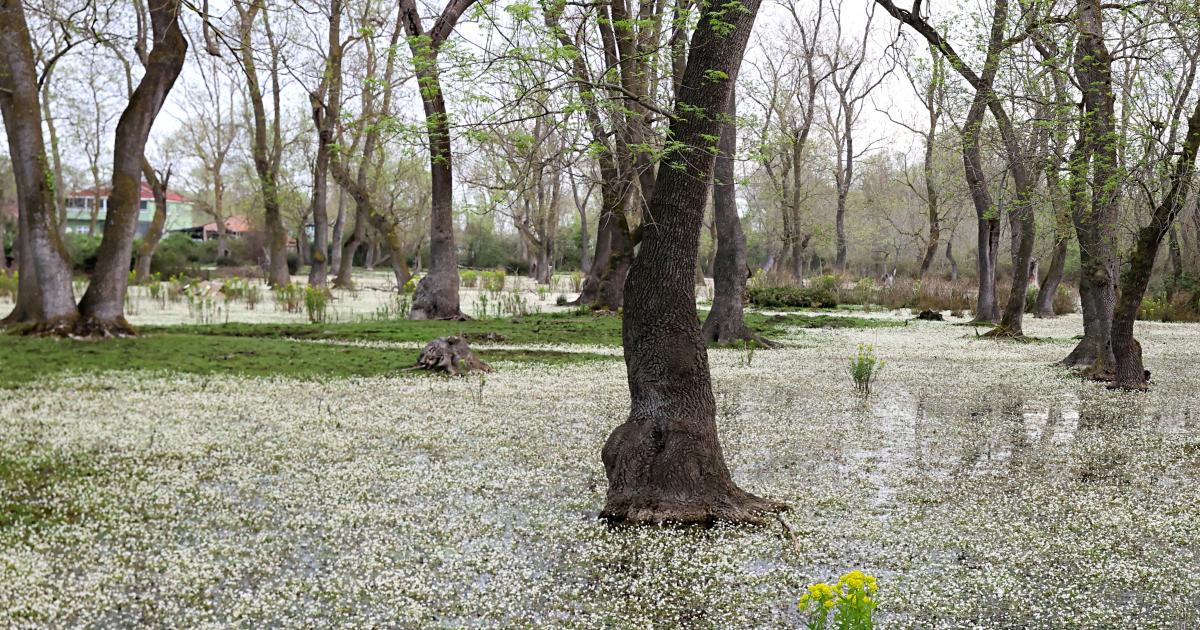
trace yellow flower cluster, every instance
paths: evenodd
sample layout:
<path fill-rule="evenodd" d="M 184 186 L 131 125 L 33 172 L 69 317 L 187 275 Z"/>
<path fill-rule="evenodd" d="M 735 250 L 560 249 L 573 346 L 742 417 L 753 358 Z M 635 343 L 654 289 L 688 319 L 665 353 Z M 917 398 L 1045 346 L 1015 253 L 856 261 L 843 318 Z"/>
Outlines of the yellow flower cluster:
<path fill-rule="evenodd" d="M 801 611 L 811 610 L 823 619 L 827 611 L 832 610 L 835 606 L 839 608 L 848 607 L 869 611 L 874 608 L 874 601 L 870 596 L 879 591 L 876 578 L 859 570 L 854 570 L 841 576 L 836 584 L 816 583 L 809 586 L 806 593 L 801 596 L 798 606 Z"/>
<path fill-rule="evenodd" d="M 871 594 L 877 593 L 878 588 L 876 578 L 873 576 L 865 574 L 859 570 L 854 570 L 844 575 L 839 579 L 838 588 L 840 590 L 845 587 L 851 590 L 865 590 Z"/>
<path fill-rule="evenodd" d="M 829 610 L 834 606 L 839 594 L 835 587 L 825 583 L 816 583 L 808 587 L 808 592 L 801 597 L 799 603 L 800 609 L 806 609 L 810 601 Z"/>

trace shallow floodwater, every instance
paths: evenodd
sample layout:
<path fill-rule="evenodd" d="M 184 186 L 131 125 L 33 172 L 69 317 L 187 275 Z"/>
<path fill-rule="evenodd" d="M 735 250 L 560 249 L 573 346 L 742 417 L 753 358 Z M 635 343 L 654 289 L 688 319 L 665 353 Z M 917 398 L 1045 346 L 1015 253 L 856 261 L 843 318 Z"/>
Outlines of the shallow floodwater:
<path fill-rule="evenodd" d="M 1078 316 L 1030 323 L 1028 332 L 1050 340 L 1029 345 L 977 340 L 971 328 L 924 321 L 893 329 L 794 331 L 780 350 L 710 352 L 723 446 L 731 469 L 742 487 L 791 504 L 786 520 L 794 537 L 776 520 L 761 528 L 611 529 L 594 519 L 604 500 L 605 480 L 598 453 L 608 433 L 629 411 L 623 364 L 619 359 L 563 367 L 505 364 L 484 379 L 378 378 L 321 382 L 135 374 L 65 377 L 0 392 L 0 446 L 95 456 L 106 470 L 61 490 L 86 518 L 47 528 L 0 530 L 0 625 L 507 627 L 798 627 L 795 602 L 806 585 L 857 568 L 879 576 L 880 628 L 1190 628 L 1199 625 L 1200 433 L 1195 423 L 1200 377 L 1200 326 L 1147 324 L 1138 329 L 1156 386 L 1148 395 L 1111 392 L 1050 365 L 1069 351 L 1080 325 Z M 869 400 L 854 395 L 845 364 L 859 343 L 869 343 L 887 364 Z"/>

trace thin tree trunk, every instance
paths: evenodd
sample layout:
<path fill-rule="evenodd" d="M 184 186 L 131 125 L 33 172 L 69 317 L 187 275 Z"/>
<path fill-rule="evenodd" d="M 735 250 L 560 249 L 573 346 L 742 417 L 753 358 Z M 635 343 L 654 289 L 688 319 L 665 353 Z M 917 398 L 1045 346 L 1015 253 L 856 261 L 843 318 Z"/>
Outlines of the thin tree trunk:
<path fill-rule="evenodd" d="M 729 77 L 737 72 L 759 2 L 746 0 L 741 11 L 725 13 L 720 5 L 704 5 L 695 32 L 670 131 L 678 147 L 663 157 L 665 164 L 648 205 L 655 224 L 645 230 L 639 252 L 628 273 L 622 337 L 632 402 L 630 418 L 611 433 L 601 453 L 610 486 L 601 517 L 614 522 L 658 524 L 664 522 L 758 521 L 763 512 L 783 509 L 782 505 L 753 496 L 734 484 L 720 446 L 706 348 L 696 316 L 694 274 L 713 155 L 703 147 L 722 130 L 716 113 L 726 108 L 733 82 L 727 78 L 713 81 L 712 76 Z M 715 33 L 714 24 L 732 27 L 729 32 Z"/>
<path fill-rule="evenodd" d="M 346 214 L 346 196 L 340 188 L 337 188 L 337 213 L 334 221 L 331 238 L 330 255 L 330 263 L 329 267 L 335 274 L 340 274 L 342 256 Z M 336 284 L 336 275 L 335 276 L 335 286 Z"/>
<path fill-rule="evenodd" d="M 244 0 L 239 0 L 234 3 L 240 17 L 240 63 L 247 80 L 247 90 L 252 112 L 252 136 L 251 151 L 264 208 L 269 262 L 267 280 L 271 287 L 285 286 L 291 282 L 287 261 L 288 234 L 282 219 L 277 182 L 282 147 L 280 91 L 278 69 L 278 54 L 271 54 L 272 101 L 274 117 L 273 124 L 268 124 L 262 88 L 259 80 L 252 38 L 253 25 L 257 15 L 262 12 L 270 48 L 275 49 L 274 39 L 262 2 L 251 0 L 243 7 Z"/>
<path fill-rule="evenodd" d="M 50 108 L 50 98 L 49 91 L 51 84 L 48 75 L 43 85 L 44 92 L 41 104 L 50 147 L 50 156 L 53 164 L 55 216 L 57 230 L 61 233 L 65 233 L 67 223 L 63 169 L 56 123 Z"/>
<path fill-rule="evenodd" d="M 308 280 L 310 286 L 325 288 L 327 282 L 329 253 L 328 182 L 328 170 L 331 148 L 336 141 L 335 133 L 340 114 L 342 70 L 341 27 L 342 0 L 329 0 L 330 14 L 328 32 L 328 47 L 325 71 L 318 93 L 310 94 L 312 114 L 318 135 L 318 146 L 313 168 L 313 187 L 311 205 L 314 227 L 314 237 L 311 250 L 311 265 Z M 327 94 L 327 102 L 323 97 Z"/>
<path fill-rule="evenodd" d="M 167 216 L 167 192 L 171 175 L 171 168 L 169 164 L 161 179 L 160 179 L 149 161 L 143 158 L 142 171 L 152 190 L 155 202 L 155 211 L 149 227 L 143 237 L 135 265 L 135 277 L 137 281 L 144 282 L 150 277 L 153 258 L 162 237 Z"/>
<path fill-rule="evenodd" d="M 114 143 L 113 182 L 102 242 L 97 253 L 97 263 L 89 285 L 79 305 L 80 319 L 77 335 L 122 336 L 136 333 L 124 318 L 124 303 L 129 274 L 133 242 L 138 222 L 144 150 L 151 127 L 183 66 L 188 45 L 181 31 L 179 20 L 180 0 L 154 0 L 149 5 L 154 44 L 147 59 L 145 74 L 133 93 L 117 125 Z"/>
<path fill-rule="evenodd" d="M 949 280 L 952 282 L 957 282 L 959 273 L 958 270 L 958 265 L 952 251 L 953 244 L 952 239 L 948 239 L 945 248 L 945 255 L 950 265 L 950 271 Z"/>
<path fill-rule="evenodd" d="M 54 177 L 45 149 L 36 67 L 31 44 L 31 39 L 22 5 L 18 0 L 1 0 L 0 5 L 0 111 L 3 115 L 17 194 L 18 212 L 19 279 L 16 306 L 0 325 L 29 324 L 31 332 L 58 334 L 69 332 L 76 322 L 78 314 L 73 294 L 71 269 L 58 229 L 53 185 Z"/>

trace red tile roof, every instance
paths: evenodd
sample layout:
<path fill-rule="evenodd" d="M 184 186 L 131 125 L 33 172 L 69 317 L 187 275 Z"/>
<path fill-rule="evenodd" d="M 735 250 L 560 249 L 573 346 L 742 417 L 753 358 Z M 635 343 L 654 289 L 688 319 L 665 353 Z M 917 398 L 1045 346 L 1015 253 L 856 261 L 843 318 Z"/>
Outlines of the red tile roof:
<path fill-rule="evenodd" d="M 94 189 L 91 188 L 67 193 L 66 198 L 91 198 L 95 196 Z M 168 190 L 166 195 L 168 202 L 193 203 L 193 201 L 172 190 Z M 153 190 L 144 180 L 141 184 L 141 189 L 140 200 L 154 200 Z M 100 188 L 100 197 L 106 197 L 110 194 L 111 188 L 109 187 Z"/>

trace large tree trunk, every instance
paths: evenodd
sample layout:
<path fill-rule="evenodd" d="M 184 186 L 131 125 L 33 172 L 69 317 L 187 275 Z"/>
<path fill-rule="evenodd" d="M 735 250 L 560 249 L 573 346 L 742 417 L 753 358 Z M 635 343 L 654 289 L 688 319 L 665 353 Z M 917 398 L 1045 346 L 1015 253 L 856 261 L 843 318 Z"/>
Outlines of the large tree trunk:
<path fill-rule="evenodd" d="M 1119 196 L 1118 142 L 1116 138 L 1115 98 L 1112 91 L 1111 56 L 1102 38 L 1102 14 L 1098 3 L 1093 0 L 1080 0 L 1077 5 L 1077 19 L 1080 35 L 1073 61 L 1077 80 L 1083 91 L 1080 139 L 1070 159 L 1071 181 L 1069 187 L 1073 216 L 1081 252 L 1080 292 L 1084 318 L 1084 337 L 1063 362 L 1066 366 L 1083 368 L 1084 372 L 1097 378 L 1108 379 L 1113 376 L 1116 363 L 1112 334 L 1112 326 L 1116 303 L 1116 283 L 1118 264 L 1115 254 Z"/>
<path fill-rule="evenodd" d="M 705 341 L 726 344 L 742 341 L 764 342 L 745 325 L 743 315 L 744 298 L 747 279 L 746 242 L 737 208 L 735 180 L 736 144 L 736 77 L 730 77 L 731 87 L 727 115 L 721 129 L 717 155 L 713 169 L 712 193 L 716 234 L 713 278 L 714 290 L 712 306 L 703 326 L 702 334 Z"/>
<path fill-rule="evenodd" d="M 73 294 L 71 268 L 58 231 L 53 185 L 54 178 L 45 150 L 36 70 L 30 36 L 21 1 L 17 0 L 0 0 L 0 111 L 3 115 L 17 194 L 19 266 L 18 294 L 15 308 L 0 324 L 29 324 L 33 332 L 68 333 L 76 322 L 78 314 Z"/>
<path fill-rule="evenodd" d="M 632 405 L 629 419 L 611 433 L 601 453 L 610 486 L 601 516 L 613 522 L 636 523 L 736 521 L 757 521 L 764 511 L 781 509 L 782 505 L 748 494 L 733 482 L 719 443 L 706 349 L 695 310 L 694 276 L 707 187 L 714 159 L 705 139 L 720 135 L 719 113 L 727 106 L 733 81 L 711 77 L 735 75 L 760 1 L 747 0 L 739 11 L 716 17 L 724 9 L 717 5 L 704 5 L 695 31 L 669 134 L 680 147 L 667 153 L 649 207 L 655 222 L 646 230 L 627 278 L 623 338 Z M 730 26 L 732 31 L 717 34 L 713 25 Z"/>
<path fill-rule="evenodd" d="M 97 253 L 97 263 L 89 285 L 79 305 L 80 320 L 76 333 L 82 335 L 121 336 L 135 333 L 124 317 L 124 303 L 129 274 L 133 242 L 138 222 L 144 150 L 152 125 L 183 66 L 188 45 L 179 25 L 180 0 L 152 0 L 149 5 L 154 45 L 147 58 L 145 74 L 133 93 L 117 125 L 114 143 L 113 182 L 101 245 Z"/>
<path fill-rule="evenodd" d="M 146 281 L 151 274 L 152 260 L 162 237 L 167 216 L 167 192 L 171 175 L 171 169 L 170 164 L 160 179 L 149 161 L 143 158 L 142 170 L 145 177 L 152 190 L 155 202 L 155 211 L 150 224 L 142 240 L 135 265 L 135 279 L 140 282 Z"/>

